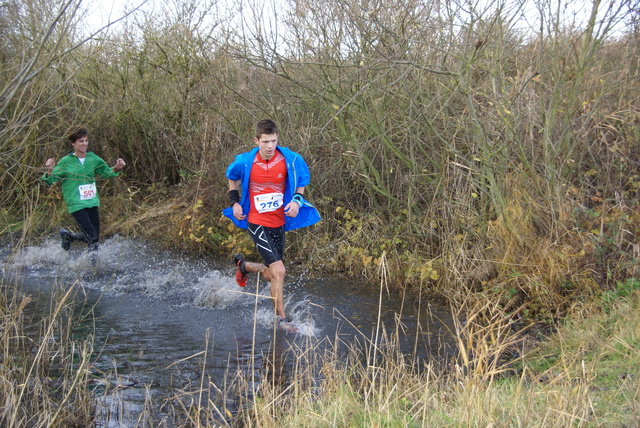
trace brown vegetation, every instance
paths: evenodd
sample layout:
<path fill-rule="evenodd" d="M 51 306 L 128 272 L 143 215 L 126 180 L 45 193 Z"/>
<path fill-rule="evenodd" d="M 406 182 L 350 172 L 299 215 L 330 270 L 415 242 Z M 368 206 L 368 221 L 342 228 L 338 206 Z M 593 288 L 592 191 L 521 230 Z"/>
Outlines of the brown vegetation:
<path fill-rule="evenodd" d="M 187 251 L 227 254 L 251 248 L 245 237 L 218 214 L 227 203 L 224 170 L 234 155 L 250 147 L 252 126 L 258 118 L 271 117 L 280 124 L 282 143 L 304 154 L 314 177 L 308 193 L 325 218 L 318 226 L 291 235 L 291 259 L 321 271 L 348 271 L 376 281 L 381 254 L 387 254 L 391 284 L 462 299 L 469 293 L 489 293 L 507 309 L 523 306 L 526 314 L 545 319 L 560 317 L 578 300 L 638 276 L 640 163 L 637 12 L 623 2 L 610 9 L 595 1 L 580 26 L 561 21 L 562 16 L 539 8 L 540 27 L 519 29 L 518 10 L 498 4 L 484 10 L 465 11 L 447 3 L 395 2 L 298 1 L 278 12 L 277 27 L 269 9 L 258 7 L 229 16 L 205 3 L 178 4 L 154 15 L 132 15 L 110 32 L 81 37 L 82 19 L 74 2 L 34 2 L 30 5 L 6 2 L 1 11 L 0 175 L 2 216 L 7 220 L 1 230 L 21 228 L 23 239 L 54 230 L 67 220 L 57 188 L 44 188 L 37 183 L 45 159 L 66 153 L 64 134 L 70 124 L 84 123 L 92 129 L 92 149 L 108 160 L 121 155 L 129 164 L 124 180 L 104 184 L 106 231 L 151 237 Z"/>
<path fill-rule="evenodd" d="M 640 105 L 638 8 L 626 0 L 586 4 L 584 21 L 574 23 L 542 2 L 536 2 L 537 27 L 523 27 L 519 2 L 493 3 L 486 9 L 465 9 L 452 2 L 295 0 L 275 12 L 267 6 L 225 9 L 205 2 L 175 3 L 152 14 L 132 14 L 117 26 L 88 36 L 77 0 L 33 0 L 0 4 L 0 234 L 18 230 L 22 242 L 56 230 L 69 220 L 57 188 L 41 187 L 38 181 L 45 159 L 66 154 L 65 131 L 70 125 L 82 123 L 91 128 L 91 148 L 109 161 L 121 156 L 129 163 L 123 179 L 102 184 L 106 232 L 148 237 L 185 251 L 225 255 L 252 249 L 245 235 L 219 216 L 227 202 L 224 170 L 235 154 L 250 148 L 253 123 L 267 116 L 280 123 L 281 143 L 305 155 L 313 176 L 307 193 L 325 219 L 315 227 L 288 235 L 291 260 L 319 271 L 343 271 L 421 294 L 448 296 L 458 316 L 459 364 L 449 383 L 428 371 L 419 373 L 392 350 L 383 358 L 384 368 L 344 364 L 328 357 L 321 401 L 293 381 L 293 396 L 264 384 L 263 399 L 244 417 L 249 425 L 316 426 L 342 422 L 346 425 L 476 425 L 497 424 L 563 426 L 627 421 L 591 400 L 615 398 L 638 419 L 637 385 L 612 381 L 621 395 L 599 393 L 589 388 L 599 373 L 597 364 L 560 354 L 560 361 L 544 373 L 523 364 L 522 376 L 501 388 L 487 388 L 506 371 L 503 356 L 522 344 L 518 328 L 581 313 L 595 295 L 637 286 L 640 252 Z M 5 405 L 0 416 L 8 426 L 60 426 L 62 419 L 83 427 L 91 417 L 87 366 L 90 342 L 50 342 L 54 326 L 69 330 L 64 293 L 31 352 L 20 319 L 25 299 L 4 293 L 0 381 Z M 583 354 L 594 361 L 612 356 L 638 361 L 637 325 L 606 339 L 610 346 L 592 346 Z M 198 426 L 207 415 L 218 422 L 222 409 L 182 406 L 188 423 Z M 28 418 L 40 415 L 39 425 Z"/>
<path fill-rule="evenodd" d="M 3 217 L 21 220 L 23 237 L 56 229 L 66 218 L 57 188 L 41 188 L 38 181 L 45 158 L 65 154 L 64 131 L 70 124 L 85 123 L 92 129 L 92 148 L 108 160 L 121 155 L 129 164 L 124 180 L 105 184 L 107 231 L 152 237 L 188 251 L 228 254 L 251 246 L 218 215 L 227 202 L 224 169 L 234 155 L 249 148 L 253 122 L 269 116 L 281 124 L 281 143 L 301 152 L 309 161 L 313 179 L 308 193 L 325 218 L 317 227 L 291 235 L 292 258 L 318 270 L 350 271 L 375 281 L 381 254 L 388 254 L 392 283 L 460 297 L 470 291 L 495 293 L 509 308 L 528 303 L 528 310 L 547 316 L 562 315 L 575 299 L 637 275 L 639 171 L 638 38 L 632 10 L 604 10 L 598 1 L 581 27 L 559 22 L 561 16 L 539 11 L 540 29 L 517 29 L 517 11 L 501 6 L 471 12 L 408 0 L 389 8 L 382 2 L 296 2 L 278 14 L 277 31 L 267 8 L 224 18 L 219 10 L 203 4 L 180 4 L 154 17 L 131 16 L 111 32 L 82 39 L 75 2 L 47 3 L 50 13 L 44 20 L 34 9 L 13 2 L 3 6 L 1 20 L 3 68 L 0 113 L 1 192 Z M 612 26 L 623 19 L 630 24 L 613 34 Z"/>

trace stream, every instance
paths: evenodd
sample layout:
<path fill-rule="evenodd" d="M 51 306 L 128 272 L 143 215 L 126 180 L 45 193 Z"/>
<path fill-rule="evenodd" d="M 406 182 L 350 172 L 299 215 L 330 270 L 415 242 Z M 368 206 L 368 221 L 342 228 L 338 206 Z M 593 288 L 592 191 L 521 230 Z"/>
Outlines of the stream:
<path fill-rule="evenodd" d="M 295 266 L 288 268 L 285 284 L 285 309 L 297 332 L 274 331 L 273 312 L 267 283 L 251 274 L 246 288 L 236 286 L 232 261 L 212 258 L 196 258 L 160 249 L 152 243 L 115 236 L 101 243 L 97 264 L 92 265 L 82 244 L 76 243 L 69 252 L 62 251 L 58 237 L 47 237 L 40 244 L 15 250 L 10 244 L 0 245 L 0 272 L 5 283 L 13 284 L 33 299 L 28 309 L 34 315 L 50 309 L 52 294 L 73 286 L 78 315 L 86 320 L 79 327 L 79 334 L 94 335 L 93 371 L 119 388 L 109 388 L 110 393 L 98 397 L 99 427 L 135 426 L 149 402 L 153 402 L 155 425 L 170 426 L 166 408 L 161 404 L 186 385 L 198 385 L 203 374 L 218 387 L 236 373 L 243 372 L 247 379 L 260 379 L 268 359 L 286 379 L 296 367 L 289 355 L 291 349 L 301 349 L 333 347 L 337 342 L 364 347 L 376 338 L 378 319 L 388 335 L 397 338 L 400 351 L 418 361 L 427 362 L 435 358 L 445 358 L 454 352 L 450 332 L 453 324 L 449 308 L 435 302 L 419 304 L 395 293 L 366 284 L 362 279 L 324 278 L 311 277 Z"/>

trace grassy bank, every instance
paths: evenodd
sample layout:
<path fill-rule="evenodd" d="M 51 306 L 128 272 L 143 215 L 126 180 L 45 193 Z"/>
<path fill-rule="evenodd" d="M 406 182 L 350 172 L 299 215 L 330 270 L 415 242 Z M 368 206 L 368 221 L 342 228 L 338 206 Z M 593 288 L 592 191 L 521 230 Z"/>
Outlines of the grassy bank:
<path fill-rule="evenodd" d="M 337 337 L 329 347 L 314 343 L 284 351 L 294 357 L 293 369 L 285 378 L 269 364 L 263 365 L 258 385 L 241 373 L 230 372 L 222 384 L 213 384 L 204 370 L 200 379 L 173 384 L 174 394 L 159 402 L 148 400 L 135 427 L 157 426 L 159 407 L 175 427 L 234 426 L 263 427 L 277 425 L 286 427 L 351 426 L 553 426 L 636 426 L 640 417 L 640 321 L 637 316 L 640 305 L 640 281 L 628 280 L 590 302 L 577 306 L 552 330 L 525 323 L 508 312 L 490 296 L 470 298 L 453 307 L 457 354 L 452 357 L 421 361 L 400 352 L 396 339 L 382 328 L 374 341 L 346 342 Z M 1 352 L 0 378 L 2 393 L 0 420 L 4 427 L 39 426 L 56 427 L 89 426 L 97 421 L 98 403 L 103 395 L 119 402 L 118 386 L 109 387 L 111 375 L 95 369 L 93 336 L 77 335 L 78 315 L 73 285 L 55 289 L 50 307 L 34 312 L 25 309 L 31 300 L 17 293 L 14 284 L 2 286 Z M 193 357 L 206 366 L 207 348 Z M 107 387 L 94 390 L 96 383 Z"/>
<path fill-rule="evenodd" d="M 568 317 L 555 333 L 529 344 L 516 340 L 508 324 L 474 322 L 478 328 L 464 327 L 459 332 L 460 341 L 495 338 L 481 346 L 469 349 L 444 371 L 434 362 L 419 371 L 409 357 L 398 353 L 391 337 L 381 341 L 376 348 L 371 344 L 364 353 L 346 344 L 336 344 L 336 353 L 341 346 L 351 351 L 347 360 L 329 352 L 320 358 L 302 357 L 297 371 L 291 384 L 276 385 L 267 377 L 260 385 L 260 397 L 233 421 L 233 425 L 262 427 L 276 425 L 285 427 L 386 426 L 404 427 L 513 426 L 565 427 L 570 426 L 637 426 L 640 418 L 640 387 L 637 380 L 640 373 L 640 322 L 636 315 L 640 305 L 640 283 L 633 282 L 622 286 L 607 297 Z M 191 408 L 192 417 L 185 419 L 185 425 L 205 426 L 219 420 L 220 409 L 209 406 Z M 506 349 L 511 349 L 510 357 L 503 359 Z"/>
<path fill-rule="evenodd" d="M 15 247 L 70 224 L 58 187 L 46 188 L 38 181 L 46 159 L 67 154 L 66 128 L 85 123 L 91 130 L 91 149 L 110 162 L 122 156 L 129 164 L 123 178 L 100 184 L 104 236 L 116 233 L 150 239 L 185 252 L 223 255 L 254 252 L 246 234 L 219 216 L 227 203 L 224 169 L 236 154 L 250 149 L 253 123 L 266 116 L 279 122 L 281 143 L 301 153 L 309 163 L 313 181 L 305 193 L 320 210 L 324 220 L 316 226 L 288 235 L 287 263 L 314 273 L 339 272 L 375 286 L 380 281 L 414 296 L 444 295 L 460 315 L 460 361 L 446 377 L 434 370 L 419 374 L 390 350 L 383 367 L 339 363 L 327 355 L 328 383 L 313 396 L 294 382 L 294 395 L 265 387 L 264 400 L 245 415 L 247 422 L 323 423 L 411 425 L 416 421 L 449 424 L 541 425 L 630 423 L 617 408 L 610 413 L 599 398 L 616 389 L 625 394 L 609 398 L 635 416 L 635 394 L 625 382 L 602 385 L 596 370 L 611 359 L 634 358 L 638 344 L 629 336 L 616 343 L 612 325 L 634 325 L 624 310 L 637 304 L 635 294 L 618 305 L 602 306 L 601 298 L 634 287 L 640 275 L 640 133 L 638 9 L 629 1 L 585 2 L 582 18 L 569 13 L 574 2 L 562 0 L 555 9 L 539 2 L 532 25 L 518 1 L 471 9 L 450 2 L 309 0 L 278 4 L 279 18 L 248 8 L 224 8 L 200 0 L 128 16 L 120 26 L 87 35 L 79 2 L 31 0 L 2 4 L 0 16 L 0 234 L 19 232 Z M 65 374 L 55 386 L 47 383 L 45 355 L 66 356 L 92 344 L 44 340 L 32 349 L 19 323 L 23 301 L 8 284 L 3 309 L 7 311 L 3 355 L 7 364 L 4 416 L 10 425 L 41 416 L 55 425 L 70 397 L 83 404 L 84 358 L 55 360 Z M 576 325 L 560 329 L 554 358 L 530 357 L 520 348 L 521 368 L 506 378 L 501 361 L 513 354 L 521 332 L 531 325 L 558 326 L 570 321 Z M 604 327 L 584 349 L 565 341 L 590 316 Z"/>

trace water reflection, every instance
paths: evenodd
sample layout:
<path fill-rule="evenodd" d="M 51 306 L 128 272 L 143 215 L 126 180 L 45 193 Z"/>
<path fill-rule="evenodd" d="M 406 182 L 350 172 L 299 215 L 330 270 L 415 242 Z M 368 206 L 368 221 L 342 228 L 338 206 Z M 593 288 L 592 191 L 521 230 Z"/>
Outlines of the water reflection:
<path fill-rule="evenodd" d="M 449 311 L 433 303 L 421 306 L 396 294 L 372 289 L 356 282 L 327 278 L 308 278 L 292 269 L 285 285 L 286 309 L 300 333 L 285 333 L 273 328 L 273 310 L 266 282 L 252 283 L 242 290 L 235 283 L 231 263 L 221 263 L 213 259 L 191 258 L 161 250 L 148 243 L 115 237 L 101 245 L 98 263 L 92 266 L 83 249 L 78 247 L 67 253 L 62 250 L 57 239 L 47 239 L 42 244 L 15 251 L 9 246 L 0 247 L 4 280 L 20 284 L 22 291 L 34 297 L 32 308 L 35 314 L 47 309 L 52 293 L 74 286 L 77 314 L 85 320 L 76 330 L 77 335 L 93 334 L 95 338 L 95 358 L 96 388 L 108 391 L 101 404 L 105 421 L 139 420 L 146 402 L 158 403 L 153 415 L 147 415 L 156 421 L 166 419 L 164 401 L 180 390 L 205 383 L 221 390 L 234 390 L 228 385 L 247 385 L 251 389 L 266 375 L 274 382 L 285 384 L 289 376 L 305 369 L 326 348 L 347 350 L 357 342 L 366 350 L 383 337 L 398 343 L 400 351 L 414 360 L 427 360 L 449 353 Z M 217 397 L 230 409 L 243 403 L 229 403 L 236 397 Z M 255 391 L 241 391 L 249 398 Z"/>

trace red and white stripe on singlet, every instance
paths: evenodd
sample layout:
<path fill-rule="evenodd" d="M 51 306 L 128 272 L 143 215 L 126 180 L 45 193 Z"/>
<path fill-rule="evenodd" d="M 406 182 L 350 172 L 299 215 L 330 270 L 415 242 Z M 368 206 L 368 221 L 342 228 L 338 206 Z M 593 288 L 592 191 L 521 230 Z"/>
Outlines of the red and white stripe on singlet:
<path fill-rule="evenodd" d="M 263 160 L 258 151 L 252 165 L 249 184 L 249 196 L 253 202 L 256 195 L 278 192 L 279 193 L 284 193 L 286 184 L 287 172 L 286 161 L 283 155 L 276 148 L 276 151 L 271 159 L 267 160 Z M 284 211 L 284 206 L 282 206 L 275 211 L 263 213 L 259 213 L 252 202 L 248 217 L 248 222 L 268 227 L 279 227 L 285 224 Z"/>

